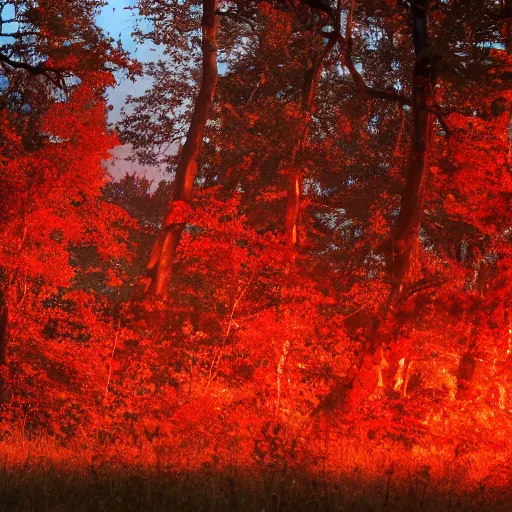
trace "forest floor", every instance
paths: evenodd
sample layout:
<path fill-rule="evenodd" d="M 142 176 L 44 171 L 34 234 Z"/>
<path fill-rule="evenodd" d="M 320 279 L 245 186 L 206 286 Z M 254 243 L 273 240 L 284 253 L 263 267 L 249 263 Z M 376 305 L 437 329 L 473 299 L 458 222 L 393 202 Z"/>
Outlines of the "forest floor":
<path fill-rule="evenodd" d="M 484 472 L 477 455 L 460 465 L 446 466 L 442 477 L 434 476 L 432 470 L 439 461 L 432 461 L 432 467 L 418 460 L 400 460 L 395 471 L 387 469 L 370 453 L 337 473 L 308 475 L 294 471 L 268 471 L 231 468 L 220 470 L 208 467 L 198 471 L 171 470 L 169 465 L 129 463 L 119 458 L 107 456 L 84 446 L 66 447 L 57 444 L 50 438 L 41 438 L 30 441 L 15 437 L 0 443 L 0 511 L 119 512 L 142 511 L 275 512 L 394 511 L 399 512 L 512 511 L 512 491 L 506 467 L 490 473 L 478 482 L 468 483 L 467 479 Z M 402 471 L 407 464 L 416 470 Z M 460 473 L 463 465 L 466 469 L 465 477 Z"/>

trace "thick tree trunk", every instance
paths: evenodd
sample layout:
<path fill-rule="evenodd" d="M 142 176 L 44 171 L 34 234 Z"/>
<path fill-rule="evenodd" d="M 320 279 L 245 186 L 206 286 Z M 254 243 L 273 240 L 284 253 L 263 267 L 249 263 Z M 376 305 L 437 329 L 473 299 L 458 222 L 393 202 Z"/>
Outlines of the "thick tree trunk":
<path fill-rule="evenodd" d="M 400 211 L 397 221 L 392 246 L 393 250 L 391 272 L 393 289 L 392 294 L 392 300 L 399 295 L 404 285 L 411 280 L 414 262 L 419 246 L 419 237 L 429 164 L 428 160 L 433 123 L 433 65 L 428 45 L 428 28 L 429 0 L 414 0 L 412 4 L 412 20 L 415 54 L 415 63 L 412 84 L 412 110 L 414 122 L 412 140 L 412 151 L 405 189 L 403 193 Z"/>
<path fill-rule="evenodd" d="M 218 78 L 217 63 L 217 21 L 216 16 L 217 0 L 203 0 L 202 31 L 203 35 L 202 40 L 202 77 L 201 86 L 195 102 L 192 119 L 187 136 L 176 171 L 173 194 L 170 202 L 168 214 L 164 220 L 159 237 L 153 246 L 149 262 L 147 267 L 151 277 L 151 282 L 147 291 L 147 295 L 158 300 L 166 300 L 172 275 L 172 269 L 177 247 L 179 243 L 185 224 L 182 219 L 177 219 L 176 210 L 177 202 L 191 203 L 193 186 L 197 168 L 197 161 L 202 144 L 204 130 L 215 92 Z"/>
<path fill-rule="evenodd" d="M 413 259 L 416 255 L 419 242 L 419 236 L 428 170 L 428 162 L 431 134 L 433 127 L 433 78 L 432 61 L 428 49 L 428 22 L 429 0 L 413 0 L 412 5 L 412 21 L 415 55 L 415 63 L 412 80 L 413 138 L 411 155 L 405 189 L 402 196 L 401 207 L 392 243 L 393 251 L 393 259 L 391 264 L 392 290 L 390 298 L 383 314 L 387 314 L 389 307 L 400 295 L 404 284 L 411 280 Z M 372 329 L 371 341 L 365 354 L 361 354 L 358 364 L 354 366 L 345 379 L 337 381 L 324 401 L 320 403 L 313 413 L 313 416 L 332 411 L 339 405 L 347 407 L 356 406 L 359 402 L 373 393 L 376 389 L 379 381 L 378 377 L 382 362 L 382 348 L 384 340 L 388 335 L 379 330 L 380 322 L 376 322 Z M 348 30 L 347 41 L 350 41 L 350 31 Z"/>

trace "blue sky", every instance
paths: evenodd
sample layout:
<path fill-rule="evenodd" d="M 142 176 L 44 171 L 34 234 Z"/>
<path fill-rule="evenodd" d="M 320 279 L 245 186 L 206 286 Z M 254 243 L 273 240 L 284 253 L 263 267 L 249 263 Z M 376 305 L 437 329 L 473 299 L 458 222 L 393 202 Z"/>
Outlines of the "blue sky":
<path fill-rule="evenodd" d="M 131 34 L 134 29 L 135 13 L 127 8 L 135 5 L 136 0 L 109 0 L 108 4 L 104 7 L 97 21 L 100 26 L 116 40 L 120 38 L 125 49 L 132 52 L 134 57 L 143 62 L 146 62 L 154 58 L 158 54 L 151 50 L 151 45 L 147 44 L 141 46 L 137 46 Z M 134 83 L 129 80 L 120 80 L 119 86 L 108 93 L 109 100 L 114 107 L 111 117 L 111 121 L 116 121 L 119 117 L 119 111 L 125 100 L 127 94 L 138 95 L 144 92 L 150 85 L 149 80 L 139 79 Z"/>
<path fill-rule="evenodd" d="M 135 5 L 135 0 L 110 0 L 107 5 L 103 8 L 102 12 L 98 18 L 98 23 L 116 39 L 120 34 L 124 47 L 131 50 L 135 50 L 135 45 L 131 36 L 131 34 L 133 27 L 133 12 L 125 9 Z"/>
<path fill-rule="evenodd" d="M 143 62 L 151 60 L 158 56 L 158 51 L 152 51 L 150 45 L 137 46 L 131 35 L 133 31 L 135 18 L 134 13 L 126 8 L 135 5 L 136 0 L 109 0 L 108 4 L 104 7 L 97 21 L 100 26 L 116 40 L 120 38 L 124 48 L 132 52 L 134 57 Z M 107 165 L 108 170 L 114 178 L 119 178 L 126 172 L 136 172 L 156 181 L 169 177 L 160 168 L 147 167 L 143 168 L 136 163 L 129 162 L 125 159 L 130 155 L 131 149 L 129 145 L 117 147 L 113 152 L 114 160 Z M 149 80 L 141 78 L 133 82 L 119 77 L 119 86 L 108 91 L 108 99 L 115 109 L 108 115 L 112 122 L 118 121 L 120 114 L 120 109 L 124 104 L 127 95 L 137 96 L 143 93 L 152 84 Z"/>

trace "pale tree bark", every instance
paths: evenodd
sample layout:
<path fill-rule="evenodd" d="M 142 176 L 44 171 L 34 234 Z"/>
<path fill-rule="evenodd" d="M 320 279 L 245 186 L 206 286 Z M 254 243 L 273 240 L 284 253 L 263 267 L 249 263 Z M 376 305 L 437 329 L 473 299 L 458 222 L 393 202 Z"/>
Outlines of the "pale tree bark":
<path fill-rule="evenodd" d="M 197 169 L 197 161 L 202 145 L 204 131 L 215 92 L 218 78 L 217 63 L 217 0 L 203 0 L 202 31 L 202 79 L 200 89 L 195 101 L 192 119 L 177 167 L 173 193 L 170 202 L 168 212 L 163 221 L 161 231 L 153 247 L 147 268 L 150 273 L 151 280 L 146 293 L 148 297 L 158 300 L 165 300 L 168 295 L 176 252 L 185 224 L 181 215 L 177 215 L 176 209 L 183 203 L 190 204 L 192 199 L 193 187 Z"/>
<path fill-rule="evenodd" d="M 290 247 L 296 247 L 298 239 L 297 236 L 298 222 L 300 210 L 300 197 L 302 186 L 302 166 L 304 145 L 309 133 L 309 128 L 311 120 L 311 115 L 317 81 L 321 70 L 321 65 L 314 64 L 312 68 L 307 71 L 304 86 L 304 97 L 302 103 L 302 113 L 303 119 L 299 126 L 297 135 L 292 152 L 290 167 L 288 170 L 289 174 L 289 181 L 287 193 L 287 199 L 285 219 L 285 238 L 286 244 Z"/>
<path fill-rule="evenodd" d="M 322 71 L 324 67 L 326 58 L 336 43 L 336 39 L 331 37 L 322 52 L 306 71 L 304 78 L 303 94 L 301 103 L 302 115 L 302 121 L 298 128 L 292 153 L 289 171 L 289 181 L 287 193 L 287 200 L 285 222 L 285 238 L 286 244 L 290 247 L 295 247 L 298 242 L 297 232 L 300 209 L 300 197 L 302 188 L 303 172 L 303 163 L 304 147 L 310 132 L 311 121 L 318 82 Z"/>
<path fill-rule="evenodd" d="M 293 172 L 290 178 L 287 194 L 286 216 L 285 225 L 285 238 L 286 244 L 290 247 L 295 247 L 297 244 L 297 232 L 300 209 L 300 196 L 302 185 L 302 178 L 300 172 Z"/>

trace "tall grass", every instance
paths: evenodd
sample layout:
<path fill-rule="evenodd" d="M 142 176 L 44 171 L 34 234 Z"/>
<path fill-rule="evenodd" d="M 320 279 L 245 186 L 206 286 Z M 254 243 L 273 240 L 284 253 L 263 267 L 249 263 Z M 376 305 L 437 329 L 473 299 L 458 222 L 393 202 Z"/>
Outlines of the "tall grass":
<path fill-rule="evenodd" d="M 28 441 L 19 433 L 0 443 L 0 511 L 122 512 L 141 511 L 222 511 L 233 512 L 380 511 L 512 511 L 512 470 L 505 459 L 497 453 L 478 452 L 463 456 L 424 450 L 405 451 L 398 443 L 377 446 L 344 440 L 328 450 L 323 464 L 314 470 L 264 468 L 258 465 L 238 467 L 206 465 L 201 469 L 175 468 L 171 454 L 161 457 L 149 443 L 135 448 L 128 446 L 88 446 L 76 444 L 63 446 L 50 437 L 40 436 Z"/>

